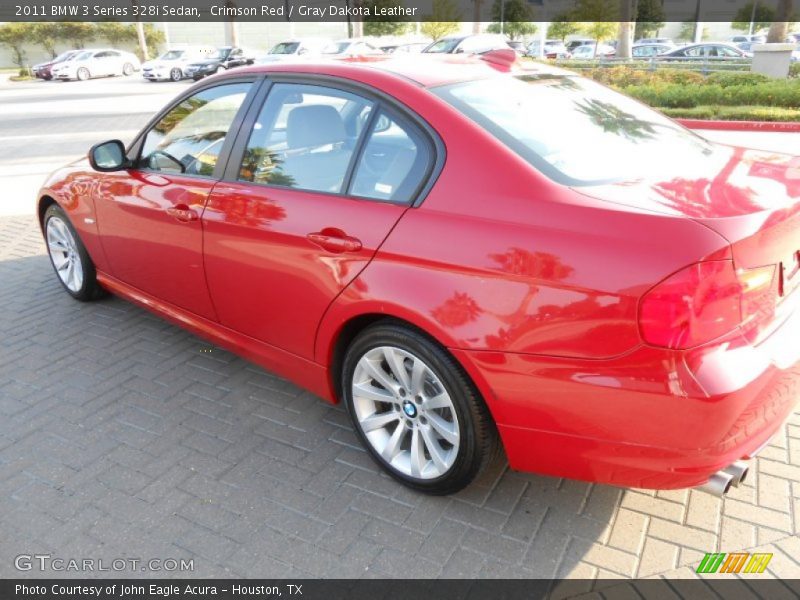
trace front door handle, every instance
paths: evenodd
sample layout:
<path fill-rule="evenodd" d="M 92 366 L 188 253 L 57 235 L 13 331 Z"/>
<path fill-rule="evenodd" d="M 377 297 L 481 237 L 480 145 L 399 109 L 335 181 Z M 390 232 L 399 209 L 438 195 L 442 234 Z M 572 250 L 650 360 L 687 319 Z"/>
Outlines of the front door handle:
<path fill-rule="evenodd" d="M 341 230 L 336 228 L 326 228 L 319 232 L 310 233 L 306 236 L 308 240 L 324 249 L 334 253 L 356 252 L 362 249 L 362 242 L 356 238 L 349 236 Z"/>
<path fill-rule="evenodd" d="M 166 209 L 166 213 L 178 220 L 182 222 L 186 222 L 195 221 L 199 219 L 198 213 L 187 205 L 183 204 L 180 204 L 173 206 Z"/>

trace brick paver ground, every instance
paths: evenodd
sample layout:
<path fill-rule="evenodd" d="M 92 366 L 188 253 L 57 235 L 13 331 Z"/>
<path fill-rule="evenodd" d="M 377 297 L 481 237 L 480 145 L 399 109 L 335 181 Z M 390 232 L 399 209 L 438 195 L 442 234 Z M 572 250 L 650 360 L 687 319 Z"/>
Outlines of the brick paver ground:
<path fill-rule="evenodd" d="M 694 490 L 653 493 L 515 473 L 499 462 L 476 484 L 454 497 L 434 498 L 415 494 L 381 474 L 361 449 L 341 408 L 327 405 L 306 392 L 117 298 L 84 305 L 70 299 L 56 282 L 32 217 L 0 218 L 0 577 L 19 576 L 12 559 L 22 553 L 48 553 L 61 558 L 194 558 L 194 575 L 265 577 L 550 577 L 597 578 L 690 576 L 705 552 L 765 548 L 776 553 L 765 576 L 800 577 L 798 527 L 800 508 L 800 415 L 795 414 L 757 460 L 749 482 L 722 500 Z M 563 590 L 587 592 L 592 582 L 580 581 Z"/>

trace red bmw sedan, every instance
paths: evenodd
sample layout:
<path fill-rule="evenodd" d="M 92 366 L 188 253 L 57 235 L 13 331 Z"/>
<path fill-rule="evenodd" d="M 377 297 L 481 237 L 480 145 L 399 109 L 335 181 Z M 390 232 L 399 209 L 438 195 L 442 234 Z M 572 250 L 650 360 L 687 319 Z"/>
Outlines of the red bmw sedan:
<path fill-rule="evenodd" d="M 380 58 L 315 64 L 297 63 L 248 68 L 202 80 L 163 109 L 126 149 L 118 140 L 96 145 L 85 159 L 54 173 L 39 194 L 38 213 L 54 270 L 68 293 L 80 301 L 115 293 L 257 363 L 332 402 L 344 402 L 364 447 L 391 476 L 422 492 L 449 494 L 468 484 L 501 446 L 513 469 L 624 486 L 661 489 L 700 486 L 720 494 L 744 478 L 749 460 L 784 423 L 800 391 L 800 262 L 800 158 L 709 143 L 657 112 L 591 81 L 541 65 L 520 66 L 500 51 L 481 57 Z"/>

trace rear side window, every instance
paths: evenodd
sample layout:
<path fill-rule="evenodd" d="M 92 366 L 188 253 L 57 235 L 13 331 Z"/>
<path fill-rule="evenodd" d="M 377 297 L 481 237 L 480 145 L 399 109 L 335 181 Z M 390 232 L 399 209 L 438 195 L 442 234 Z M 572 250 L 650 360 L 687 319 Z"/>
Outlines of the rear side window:
<path fill-rule="evenodd" d="M 380 201 L 410 203 L 429 172 L 434 156 L 431 142 L 416 124 L 387 108 L 376 108 L 375 101 L 351 92 L 326 86 L 286 83 L 275 83 L 255 122 L 242 158 L 238 177 L 241 181 L 372 199 Z"/>
<path fill-rule="evenodd" d="M 356 168 L 350 191 L 352 195 L 379 200 L 409 203 L 428 171 L 432 156 L 427 141 L 414 125 L 382 111 L 375 120 L 361 156 Z"/>

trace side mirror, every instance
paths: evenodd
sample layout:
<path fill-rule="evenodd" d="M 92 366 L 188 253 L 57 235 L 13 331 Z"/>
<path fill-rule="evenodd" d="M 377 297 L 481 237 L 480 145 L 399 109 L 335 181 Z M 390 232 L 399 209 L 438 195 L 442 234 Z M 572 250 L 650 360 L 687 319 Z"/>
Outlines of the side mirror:
<path fill-rule="evenodd" d="M 93 169 L 102 172 L 110 172 L 122 170 L 128 166 L 128 163 L 124 146 L 120 140 L 112 140 L 94 145 L 89 151 L 88 155 L 89 161 Z"/>

